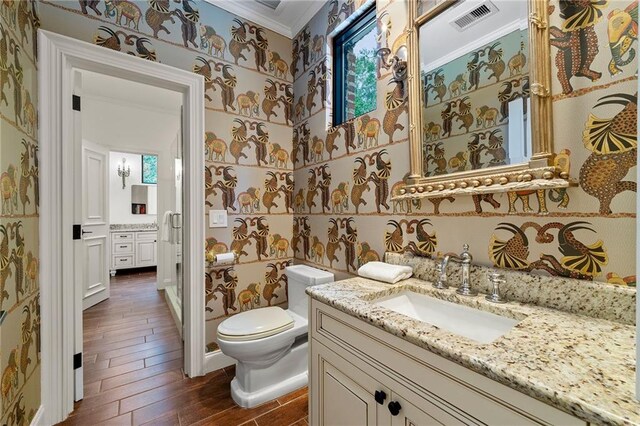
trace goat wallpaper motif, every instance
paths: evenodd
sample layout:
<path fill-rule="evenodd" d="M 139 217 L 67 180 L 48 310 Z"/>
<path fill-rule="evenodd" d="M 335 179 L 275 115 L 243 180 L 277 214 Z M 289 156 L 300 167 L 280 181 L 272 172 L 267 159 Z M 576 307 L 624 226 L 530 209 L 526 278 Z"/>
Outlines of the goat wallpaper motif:
<path fill-rule="evenodd" d="M 469 243 L 475 261 L 486 265 L 635 286 L 635 191 L 637 92 L 637 2 L 631 0 L 551 1 L 550 13 L 552 46 L 555 163 L 579 182 L 579 187 L 556 190 L 526 191 L 468 197 L 447 197 L 409 201 L 390 201 L 409 169 L 408 125 L 405 86 L 393 73 L 393 54 L 406 43 L 407 12 L 406 1 L 377 1 L 378 40 L 381 53 L 378 65 L 378 108 L 365 116 L 332 129 L 330 109 L 330 56 L 323 41 L 317 47 L 314 40 L 324 40 L 365 3 L 361 0 L 329 1 L 293 40 L 295 115 L 293 148 L 295 164 L 294 237 L 292 244 L 296 260 L 334 271 L 339 279 L 354 274 L 359 264 L 382 258 L 384 252 L 408 252 L 424 256 L 447 252 L 460 252 L 464 243 Z M 456 86 L 456 96 L 465 97 L 475 83 L 469 74 L 457 86 L 456 75 L 443 75 L 439 83 L 446 97 L 449 86 Z M 366 124 L 374 120 L 381 123 L 380 137 L 370 141 Z M 490 70 L 480 75 L 481 86 L 489 80 Z M 432 121 L 442 136 L 443 122 Z M 421 6 L 430 8 L 438 1 L 425 1 Z M 442 166 L 451 168 L 450 154 Z M 431 104 L 438 91 L 429 92 Z M 460 167 L 468 153 L 461 155 Z"/>
<path fill-rule="evenodd" d="M 204 2 L 191 0 L 119 1 L 41 1 L 42 28 L 145 59 L 189 70 L 204 77 L 206 102 L 205 121 L 205 179 L 206 213 L 210 209 L 226 209 L 229 215 L 229 227 L 209 229 L 203 244 L 208 262 L 204 279 L 206 296 L 206 336 L 209 348 L 214 350 L 217 325 L 228 315 L 263 306 L 286 304 L 284 267 L 291 262 L 293 254 L 289 246 L 292 234 L 293 201 L 293 170 L 291 161 L 293 78 L 289 71 L 291 59 L 291 40 Z M 240 254 L 238 265 L 215 267 L 211 262 L 216 254 L 233 250 Z"/>
<path fill-rule="evenodd" d="M 633 0 L 551 1 L 555 162 L 579 182 L 579 187 L 562 190 L 523 191 L 505 194 L 395 202 L 391 200 L 408 171 L 409 155 L 406 82 L 404 76 L 394 71 L 394 54 L 406 45 L 407 9 L 404 0 L 381 0 L 376 3 L 379 46 L 377 108 L 367 115 L 331 128 L 331 69 L 327 46 L 333 32 L 363 5 L 363 0 L 332 0 L 291 40 L 203 2 L 194 0 L 112 1 L 39 1 L 44 29 L 203 75 L 206 88 L 205 171 L 206 209 L 227 209 L 230 227 L 208 231 L 204 246 L 208 261 L 217 253 L 234 250 L 241 256 L 238 265 L 207 268 L 205 279 L 208 347 L 215 350 L 215 331 L 221 320 L 242 310 L 286 303 L 285 266 L 295 260 L 335 272 L 338 279 L 354 274 L 359 265 L 382 258 L 385 251 L 431 255 L 441 252 L 457 252 L 468 242 L 477 263 L 635 286 L 635 217 L 636 95 L 637 4 Z"/>
<path fill-rule="evenodd" d="M 37 94 L 36 32 L 39 25 L 36 3 L 31 1 L 3 2 L 0 6 L 0 133 L 0 186 L 1 198 L 0 235 L 0 310 L 7 314 L 0 331 L 0 367 L 1 381 L 0 424 L 17 425 L 29 424 L 40 406 L 40 317 L 38 267 L 39 234 L 38 219 L 39 192 L 38 185 Z"/>

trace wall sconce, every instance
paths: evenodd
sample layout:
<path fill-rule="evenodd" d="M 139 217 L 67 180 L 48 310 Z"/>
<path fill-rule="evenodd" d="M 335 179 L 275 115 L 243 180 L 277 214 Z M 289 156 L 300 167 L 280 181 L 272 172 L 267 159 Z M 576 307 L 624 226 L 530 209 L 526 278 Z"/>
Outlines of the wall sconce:
<path fill-rule="evenodd" d="M 122 178 L 122 189 L 125 189 L 126 187 L 125 179 L 129 177 L 130 175 L 130 168 L 131 167 L 127 166 L 125 171 L 125 168 L 126 158 L 122 158 L 122 169 L 119 164 L 117 170 L 118 176 Z"/>

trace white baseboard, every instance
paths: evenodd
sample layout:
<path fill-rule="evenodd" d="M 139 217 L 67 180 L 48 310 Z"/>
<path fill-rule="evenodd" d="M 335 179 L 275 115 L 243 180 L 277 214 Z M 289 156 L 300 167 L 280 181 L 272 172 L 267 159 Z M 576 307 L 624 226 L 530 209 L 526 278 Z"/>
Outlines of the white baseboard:
<path fill-rule="evenodd" d="M 206 374 L 220 369 L 229 366 L 236 364 L 236 360 L 223 354 L 220 350 L 212 352 L 205 354 L 204 367 L 204 373 Z"/>
<path fill-rule="evenodd" d="M 44 417 L 44 406 L 40 405 L 38 409 L 31 422 L 31 426 L 45 426 Z"/>

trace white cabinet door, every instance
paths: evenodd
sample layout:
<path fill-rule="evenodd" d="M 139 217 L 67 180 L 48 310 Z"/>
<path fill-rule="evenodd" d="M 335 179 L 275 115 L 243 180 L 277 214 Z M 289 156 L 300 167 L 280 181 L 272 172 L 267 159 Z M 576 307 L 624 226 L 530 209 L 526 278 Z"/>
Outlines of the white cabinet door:
<path fill-rule="evenodd" d="M 375 425 L 375 411 L 376 413 L 375 401 L 372 396 L 368 391 L 325 360 L 323 363 L 322 383 L 323 381 L 322 402 L 322 424 L 334 426 L 367 425 Z"/>
<path fill-rule="evenodd" d="M 375 392 L 385 392 L 376 381 L 325 347 L 314 342 L 313 347 L 312 385 L 314 400 L 312 404 L 317 415 L 312 418 L 310 423 L 325 426 L 367 426 L 386 425 L 390 423 L 389 416 L 383 406 L 376 403 Z M 379 412 L 382 418 L 378 417 Z"/>
<path fill-rule="evenodd" d="M 386 406 L 391 415 L 391 426 L 420 426 L 443 425 L 465 425 L 462 421 L 455 418 L 429 402 L 421 398 L 414 394 L 406 394 L 411 398 L 406 398 L 393 391 L 390 399 Z"/>
<path fill-rule="evenodd" d="M 135 256 L 136 256 L 136 267 L 156 266 L 156 242 L 152 240 L 153 241 L 137 241 L 136 244 Z"/>
<path fill-rule="evenodd" d="M 79 280 L 82 284 L 83 309 L 86 309 L 108 298 L 110 293 L 109 260 L 108 175 L 108 164 L 109 158 L 107 149 L 84 141 L 82 149 L 82 219 L 82 245 L 79 249 L 78 258 L 82 260 L 78 264 L 80 276 Z"/>

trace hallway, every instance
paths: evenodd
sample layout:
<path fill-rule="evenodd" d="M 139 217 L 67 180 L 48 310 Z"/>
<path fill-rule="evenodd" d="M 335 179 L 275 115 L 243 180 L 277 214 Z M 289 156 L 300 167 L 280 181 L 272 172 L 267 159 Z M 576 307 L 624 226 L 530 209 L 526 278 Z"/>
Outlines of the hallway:
<path fill-rule="evenodd" d="M 184 377 L 182 370 L 182 342 L 164 299 L 164 294 L 155 289 L 155 272 L 118 273 L 111 281 L 111 298 L 84 311 L 84 399 L 76 404 L 74 412 L 63 424 L 89 425 L 104 424 L 114 425 L 163 424 L 171 425 L 204 424 L 237 425 L 245 423 L 251 425 L 306 425 L 308 399 L 306 388 L 249 410 L 239 409 L 230 397 L 229 384 L 234 374 L 233 367 L 216 371 L 195 379 Z"/>

